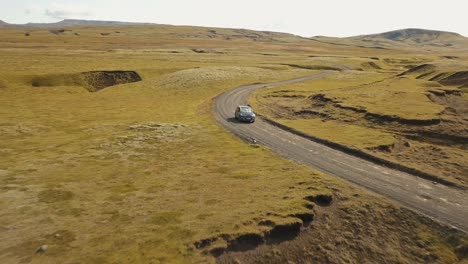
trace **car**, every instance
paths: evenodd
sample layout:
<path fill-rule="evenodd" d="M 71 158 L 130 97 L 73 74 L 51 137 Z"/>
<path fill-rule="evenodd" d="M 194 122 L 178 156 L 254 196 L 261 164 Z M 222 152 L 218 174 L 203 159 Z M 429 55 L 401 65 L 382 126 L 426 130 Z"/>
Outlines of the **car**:
<path fill-rule="evenodd" d="M 256 116 L 254 112 L 250 106 L 248 106 L 240 105 L 239 107 L 238 105 L 235 111 L 235 118 L 239 121 L 244 122 L 248 122 L 252 123 L 255 122 L 255 118 Z"/>

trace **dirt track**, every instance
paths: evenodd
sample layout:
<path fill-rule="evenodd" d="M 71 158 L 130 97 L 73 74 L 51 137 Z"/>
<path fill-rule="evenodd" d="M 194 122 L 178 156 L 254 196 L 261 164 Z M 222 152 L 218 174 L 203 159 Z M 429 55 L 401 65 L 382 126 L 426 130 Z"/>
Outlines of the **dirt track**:
<path fill-rule="evenodd" d="M 261 88 L 305 81 L 320 78 L 328 74 L 327 72 L 314 75 L 274 83 L 245 85 L 236 88 L 222 94 L 215 99 L 214 107 L 215 117 L 224 127 L 238 136 L 247 140 L 255 140 L 259 144 L 264 145 L 282 156 L 307 165 L 330 175 L 334 175 L 387 197 L 443 223 L 454 226 L 466 233 L 468 232 L 468 198 L 467 191 L 453 188 L 440 184 L 434 184 L 428 180 L 396 170 L 390 169 L 331 148 L 291 133 L 273 125 L 260 118 L 253 124 L 238 123 L 234 118 L 235 106 L 245 104 L 249 95 L 255 90 Z"/>

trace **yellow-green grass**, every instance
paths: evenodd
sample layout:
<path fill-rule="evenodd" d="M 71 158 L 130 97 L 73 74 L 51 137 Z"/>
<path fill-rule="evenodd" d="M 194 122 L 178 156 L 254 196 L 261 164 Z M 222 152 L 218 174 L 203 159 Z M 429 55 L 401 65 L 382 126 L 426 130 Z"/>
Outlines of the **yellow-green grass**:
<path fill-rule="evenodd" d="M 386 80 L 382 82 L 365 85 L 356 89 L 348 90 L 343 89 L 338 91 L 333 91 L 326 94 L 339 100 L 341 105 L 362 108 L 371 113 L 394 116 L 404 119 L 417 120 L 422 120 L 435 119 L 446 108 L 433 102 L 426 96 L 427 86 L 424 86 L 425 81 L 418 81 L 407 78 L 399 78 Z"/>
<path fill-rule="evenodd" d="M 3 85 L 0 91 L 0 234 L 0 257 L 7 262 L 58 263 L 175 263 L 214 262 L 213 258 L 194 248 L 194 242 L 215 236 L 263 232 L 268 228 L 257 224 L 262 220 L 273 220 L 278 224 L 294 221 L 290 215 L 304 212 L 305 195 L 333 194 L 338 205 L 357 211 L 364 206 L 374 208 L 377 214 L 396 214 L 397 206 L 342 181 L 281 158 L 263 147 L 246 144 L 217 125 L 211 114 L 211 101 L 214 96 L 239 84 L 286 79 L 309 74 L 313 71 L 284 67 L 284 62 L 310 64 L 310 58 L 300 53 L 302 46 L 290 53 L 284 44 L 266 44 L 262 51 L 282 50 L 282 57 L 260 55 L 256 49 L 241 41 L 219 44 L 204 39 L 185 41 L 173 37 L 165 47 L 164 40 L 144 35 L 145 27 L 123 38 L 114 38 L 107 44 L 98 33 L 104 28 L 92 28 L 79 33 L 86 39 L 51 35 L 47 31 L 26 37 L 18 34 L 21 30 L 1 30 L 7 40 L 0 44 L 0 74 Z M 92 70 L 135 70 L 143 77 L 142 82 L 111 87 L 91 94 L 77 82 L 65 80 L 70 76 Z M 431 226 L 411 218 L 406 218 L 440 239 L 434 243 L 453 254 L 454 247 Z M 196 54 L 190 50 L 192 44 L 225 48 L 241 47 L 226 54 Z M 33 87 L 33 81 L 39 77 L 52 86 Z M 33 253 L 42 244 L 49 246 L 43 255 Z M 325 207 L 323 219 L 334 222 L 333 214 L 328 215 Z M 397 237 L 408 237 L 400 231 L 387 231 Z M 130 27 L 116 31 L 134 30 Z M 388 225 L 383 220 L 379 226 Z M 305 47 L 307 51 L 318 49 Z M 183 53 L 171 53 L 175 49 Z"/>
<path fill-rule="evenodd" d="M 244 83 L 290 78 L 307 74 L 304 70 L 275 72 L 259 68 L 232 66 L 203 68 L 179 71 L 158 77 L 156 65 L 154 71 L 142 71 L 145 81 L 108 88 L 96 93 L 90 93 L 81 87 L 73 86 L 36 87 L 27 84 L 31 78 L 20 74 L 8 76 L 11 87 L 1 93 L 2 136 L 0 165 L 2 170 L 2 233 L 19 240 L 4 239 L 1 247 L 7 260 L 17 261 L 31 258 L 39 243 L 49 243 L 49 257 L 60 262 L 69 259 L 91 262 L 112 261 L 143 261 L 153 259 L 176 262 L 191 262 L 202 257 L 192 248 L 195 241 L 221 234 L 259 232 L 265 228 L 252 223 L 252 218 L 265 217 L 272 212 L 282 216 L 283 221 L 289 221 L 287 215 L 304 210 L 303 199 L 307 194 L 327 191 L 322 184 L 322 175 L 279 158 L 262 148 L 252 147 L 234 138 L 216 125 L 211 116 L 210 99 L 225 89 Z M 105 68 L 107 59 L 95 61 L 93 53 L 88 58 L 66 64 L 65 68 Z M 126 67 L 138 66 L 145 67 L 145 61 L 134 58 Z M 54 238 L 56 232 L 60 236 L 67 234 L 71 241 L 64 244 Z M 42 66 L 39 77 L 55 70 L 53 66 Z M 308 182 L 301 190 L 286 191 L 299 182 Z M 79 245 L 79 252 L 63 253 L 74 245 Z M 307 191 L 306 187 L 312 184 L 319 188 L 315 191 Z M 45 65 L 58 63 L 52 59 L 45 61 Z M 8 232 L 13 224 L 22 227 Z M 118 67 L 116 58 L 111 69 Z"/>
<path fill-rule="evenodd" d="M 298 85 L 288 85 L 275 88 L 277 90 L 291 90 L 295 91 L 306 92 L 310 95 L 321 93 L 335 102 L 342 106 L 358 108 L 374 114 L 393 116 L 404 119 L 417 120 L 425 120 L 437 118 L 440 113 L 444 110 L 444 107 L 433 102 L 426 95 L 428 88 L 425 81 L 421 81 L 410 78 L 394 78 L 384 74 L 379 74 L 357 73 L 350 79 L 345 76 L 340 76 L 339 75 L 319 80 L 314 80 Z"/>
<path fill-rule="evenodd" d="M 189 52 L 193 49 L 199 49 L 211 52 L 239 53 L 262 54 L 266 57 L 271 55 L 284 54 L 290 55 L 297 54 L 304 56 L 315 55 L 334 56 L 343 55 L 357 57 L 406 55 L 409 51 L 377 49 L 370 50 L 354 46 L 337 46 L 310 40 L 289 34 L 278 33 L 258 32 L 252 33 L 244 30 L 182 26 L 154 25 L 152 26 L 103 26 L 99 27 L 77 26 L 62 28 L 68 31 L 56 35 L 50 31 L 58 28 L 0 28 L 0 33 L 2 37 L 1 46 L 6 49 L 22 49 L 26 48 L 41 49 L 52 47 L 59 50 L 63 49 L 78 52 L 78 49 L 85 50 L 104 50 L 110 52 L 128 51 L 130 49 L 145 49 L 149 52 L 156 53 Z"/>
<path fill-rule="evenodd" d="M 326 186 L 334 185 L 344 197 L 357 192 L 366 200 L 377 198 L 347 186 L 340 181 L 282 159 L 262 148 L 252 147 L 235 139 L 213 123 L 210 113 L 209 97 L 224 89 L 242 83 L 239 81 L 230 81 L 216 85 L 186 87 L 177 92 L 180 87 L 153 86 L 153 82 L 114 87 L 78 98 L 64 91 L 56 91 L 18 100 L 16 119 L 9 121 L 22 126 L 1 145 L 6 155 L 2 157 L 2 167 L 5 172 L 1 224 L 5 234 L 12 234 L 2 244 L 6 258 L 11 261 L 30 260 L 34 262 L 45 260 L 60 262 L 72 260 L 90 263 L 117 262 L 146 262 L 150 260 L 179 263 L 208 260 L 192 247 L 195 241 L 223 234 L 259 233 L 266 228 L 256 224 L 256 219 L 272 219 L 279 224 L 290 220 L 289 215 L 304 211 L 304 196 L 331 192 Z M 29 102 L 29 109 L 39 111 L 35 119 L 25 122 L 29 114 L 22 115 L 18 106 Z M 49 246 L 48 253 L 39 258 L 32 253 L 41 243 Z M 439 245 L 447 251 L 453 250 L 442 241 Z M 374 206 L 384 202 L 378 199 Z M 19 228 L 9 230 L 13 224 Z M 170 93 L 166 90 L 170 88 L 175 89 Z"/>
<path fill-rule="evenodd" d="M 395 143 L 395 139 L 392 134 L 383 132 L 379 130 L 365 127 L 337 122 L 332 120 L 326 121 L 319 119 L 298 119 L 300 120 L 279 119 L 278 122 L 285 125 L 296 129 L 304 133 L 316 136 L 320 138 L 346 145 L 359 149 L 368 149 L 375 148 L 379 146 L 390 146 Z"/>
<path fill-rule="evenodd" d="M 257 110 L 261 114 L 306 133 L 366 151 L 370 151 L 376 155 L 420 170 L 429 172 L 461 186 L 466 186 L 466 151 L 455 143 L 450 143 L 450 133 L 463 126 L 457 120 L 464 117 L 464 113 L 461 109 L 456 115 L 450 115 L 445 112 L 447 105 L 437 103 L 429 98 L 430 91 L 436 89 L 442 91 L 447 90 L 452 91 L 458 89 L 443 86 L 434 82 L 419 80 L 409 77 L 400 77 L 386 73 L 346 71 L 329 75 L 324 78 L 299 84 L 288 85 L 256 91 L 249 101 Z M 442 127 L 430 126 L 426 129 L 439 129 L 441 134 L 448 133 L 448 143 L 435 144 L 423 136 L 418 140 L 428 141 L 424 143 L 401 137 L 406 133 L 416 133 L 427 128 L 423 122 L 434 122 L 438 120 L 454 120 L 454 124 L 450 127 Z M 378 123 L 371 123 L 367 118 L 366 114 L 372 114 Z M 320 94 L 328 102 L 321 102 L 312 97 Z M 390 122 L 393 120 L 409 124 L 405 126 Z M 461 105 L 465 97 L 462 93 L 457 104 Z M 384 148 L 373 149 L 379 146 L 388 146 Z M 339 133 L 335 131 L 346 131 L 346 133 Z M 379 117 L 383 123 L 379 125 Z M 411 127 L 412 122 L 415 126 Z"/>

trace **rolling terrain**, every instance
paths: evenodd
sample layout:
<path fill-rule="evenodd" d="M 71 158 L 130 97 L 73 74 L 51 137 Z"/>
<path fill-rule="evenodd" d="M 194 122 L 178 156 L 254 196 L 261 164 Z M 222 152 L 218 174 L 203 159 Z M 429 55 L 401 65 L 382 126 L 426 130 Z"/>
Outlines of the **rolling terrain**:
<path fill-rule="evenodd" d="M 249 100 L 259 114 L 307 133 L 434 174 L 458 187 L 449 187 L 437 182 L 437 188 L 453 188 L 466 198 L 466 143 L 459 140 L 466 132 L 466 92 L 463 73 L 468 59 L 463 41 L 455 40 L 451 46 L 433 45 L 422 48 L 413 43 L 385 39 L 383 49 L 359 39 L 307 38 L 284 33 L 234 29 L 181 26 L 101 23 L 77 21 L 56 25 L 0 25 L 0 239 L 0 260 L 4 263 L 203 263 L 305 262 L 354 263 L 462 263 L 467 260 L 468 237 L 462 230 L 422 215 L 399 203 L 330 174 L 275 154 L 266 146 L 242 140 L 225 130 L 213 115 L 213 98 L 243 84 L 270 83 L 328 72 L 323 78 L 257 90 Z M 378 120 L 376 115 L 390 116 L 399 120 Z M 417 125 L 400 123 L 399 119 L 416 120 Z M 417 160 L 429 164 L 419 169 Z M 420 199 L 438 199 L 444 197 L 423 197 Z"/>
<path fill-rule="evenodd" d="M 468 42 L 468 38 L 465 37 L 457 33 L 441 31 L 411 28 L 375 34 L 355 36 L 353 37 L 341 38 L 325 37 L 321 36 L 313 37 L 312 40 L 324 43 L 327 43 L 340 46 L 350 46 L 375 49 L 390 49 L 417 50 L 420 52 L 434 51 L 443 48 L 457 49 L 466 51 Z"/>

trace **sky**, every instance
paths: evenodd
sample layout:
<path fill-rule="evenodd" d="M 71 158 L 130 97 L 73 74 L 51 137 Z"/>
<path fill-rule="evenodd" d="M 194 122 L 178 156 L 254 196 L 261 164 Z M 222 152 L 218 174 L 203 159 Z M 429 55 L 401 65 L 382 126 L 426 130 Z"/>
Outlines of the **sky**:
<path fill-rule="evenodd" d="M 31 22 L 55 22 L 65 19 L 105 20 L 135 22 L 148 22 L 164 24 L 240 28 L 285 32 L 308 37 L 320 35 L 327 36 L 344 37 L 365 34 L 377 33 L 406 28 L 420 28 L 456 32 L 468 37 L 468 16 L 466 12 L 468 5 L 468 0 L 319 0 L 233 0 L 229 1 L 217 0 L 135 0 L 128 1 L 118 0 L 61 0 L 0 0 L 0 20 L 10 23 L 21 24 Z"/>

